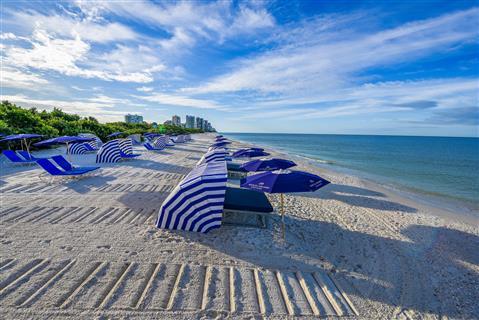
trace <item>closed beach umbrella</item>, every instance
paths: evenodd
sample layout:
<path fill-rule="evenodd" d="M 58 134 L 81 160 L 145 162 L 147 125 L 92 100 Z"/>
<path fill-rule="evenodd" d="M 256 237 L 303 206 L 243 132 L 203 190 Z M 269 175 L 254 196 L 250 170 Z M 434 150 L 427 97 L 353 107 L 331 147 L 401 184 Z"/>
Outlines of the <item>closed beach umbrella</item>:
<path fill-rule="evenodd" d="M 75 136 L 60 136 L 62 137 L 58 137 L 45 140 L 34 144 L 34 146 L 47 146 L 59 144 L 66 144 L 67 154 L 69 161 L 71 161 L 70 157 L 69 148 L 69 143 L 80 142 L 87 142 L 95 140 L 94 138 L 83 137 Z"/>
<path fill-rule="evenodd" d="M 331 183 L 317 175 L 302 171 L 279 170 L 279 171 L 259 173 L 242 179 L 241 182 L 241 187 L 262 192 L 273 193 L 279 193 L 280 195 L 281 204 L 282 230 L 283 238 L 285 237 L 284 214 L 284 210 L 283 206 L 284 202 L 283 193 L 308 192 L 313 192 Z"/>
<path fill-rule="evenodd" d="M 276 158 L 270 159 L 262 159 L 250 161 L 243 164 L 239 167 L 247 171 L 253 172 L 260 171 L 272 171 L 276 170 L 287 169 L 296 165 L 294 162 L 289 160 Z"/>
<path fill-rule="evenodd" d="M 41 138 L 42 136 L 43 135 L 35 134 L 17 134 L 15 135 L 10 135 L 1 140 L 0 141 L 0 142 L 4 141 L 8 141 L 21 140 L 22 142 L 22 150 L 23 148 L 23 144 L 25 144 L 26 151 L 30 154 L 29 149 L 30 143 L 29 143 L 26 141 L 32 139 L 37 138 Z"/>

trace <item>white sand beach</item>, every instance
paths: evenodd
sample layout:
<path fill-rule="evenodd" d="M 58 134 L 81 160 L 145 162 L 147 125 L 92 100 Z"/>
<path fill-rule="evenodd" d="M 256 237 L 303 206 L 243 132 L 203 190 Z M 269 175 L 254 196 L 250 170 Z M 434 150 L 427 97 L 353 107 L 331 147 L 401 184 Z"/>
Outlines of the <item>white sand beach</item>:
<path fill-rule="evenodd" d="M 282 241 L 280 219 L 276 213 L 266 219 L 266 228 L 225 225 L 207 234 L 156 229 L 154 222 L 162 202 L 181 179 L 191 170 L 213 140 L 212 135 L 193 135 L 193 141 L 171 147 L 157 153 L 134 147 L 141 155 L 138 159 L 105 165 L 92 176 L 77 180 L 48 181 L 38 166 L 13 166 L 2 159 L 0 183 L 0 315 L 4 319 L 224 319 L 346 318 L 351 319 L 479 319 L 479 220 L 472 215 L 461 220 L 448 208 L 438 208 L 409 198 L 369 181 L 319 168 L 297 158 L 298 168 L 321 175 L 333 183 L 314 193 L 286 195 L 286 240 Z M 75 155 L 72 162 L 79 165 L 94 165 L 95 155 Z M 269 196 L 274 207 L 278 209 L 279 197 Z M 59 149 L 40 152 L 37 155 L 58 153 Z M 232 148 L 240 147 L 242 143 L 234 142 Z"/>

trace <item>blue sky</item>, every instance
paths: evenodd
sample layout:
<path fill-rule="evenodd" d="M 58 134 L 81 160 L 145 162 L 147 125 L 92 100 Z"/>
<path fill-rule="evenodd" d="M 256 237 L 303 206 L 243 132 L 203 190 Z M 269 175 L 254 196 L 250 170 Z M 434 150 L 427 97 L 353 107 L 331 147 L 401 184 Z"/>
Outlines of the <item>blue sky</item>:
<path fill-rule="evenodd" d="M 219 131 L 372 134 L 478 136 L 479 118 L 479 1 L 272 1 L 168 2 L 131 0 L 110 2 L 98 1 L 38 2 L 4 1 L 1 12 L 2 100 L 9 100 L 23 106 L 51 109 L 54 105 L 68 112 L 94 116 L 104 122 L 122 120 L 125 113 L 142 114 L 147 121 L 163 122 L 174 114 L 200 116 L 210 120 Z"/>

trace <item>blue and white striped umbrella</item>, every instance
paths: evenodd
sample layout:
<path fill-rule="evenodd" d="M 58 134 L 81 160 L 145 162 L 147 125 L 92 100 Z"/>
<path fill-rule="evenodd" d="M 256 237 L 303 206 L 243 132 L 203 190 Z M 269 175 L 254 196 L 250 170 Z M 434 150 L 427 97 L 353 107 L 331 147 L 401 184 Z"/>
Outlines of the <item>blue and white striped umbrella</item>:
<path fill-rule="evenodd" d="M 117 139 L 109 141 L 107 143 L 103 144 L 97 154 L 96 159 L 96 163 L 115 163 L 120 161 L 121 159 L 119 143 L 119 142 L 120 141 Z"/>
<path fill-rule="evenodd" d="M 198 162 L 197 165 L 200 165 L 204 163 L 207 163 L 215 161 L 226 161 L 225 157 L 229 155 L 227 151 L 224 149 L 214 149 L 205 153 L 202 157 Z"/>
<path fill-rule="evenodd" d="M 195 168 L 185 177 L 171 193 L 161 206 L 156 224 L 158 228 L 177 230 L 193 231 L 205 233 L 221 226 L 222 215 L 226 190 L 227 174 L 226 161 L 206 163 Z"/>

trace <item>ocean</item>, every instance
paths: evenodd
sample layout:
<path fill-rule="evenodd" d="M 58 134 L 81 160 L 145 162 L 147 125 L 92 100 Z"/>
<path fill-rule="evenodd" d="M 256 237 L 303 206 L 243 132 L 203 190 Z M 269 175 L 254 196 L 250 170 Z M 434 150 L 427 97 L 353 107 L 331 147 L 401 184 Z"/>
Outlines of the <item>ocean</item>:
<path fill-rule="evenodd" d="M 291 154 L 302 156 L 311 160 L 320 166 L 324 166 L 339 170 L 344 169 L 361 177 L 392 186 L 414 192 L 458 200 L 477 208 L 479 204 L 479 138 L 444 137 L 400 136 L 357 135 L 294 134 L 233 133 L 232 133 L 221 133 L 228 137 L 237 140 L 271 148 Z"/>

